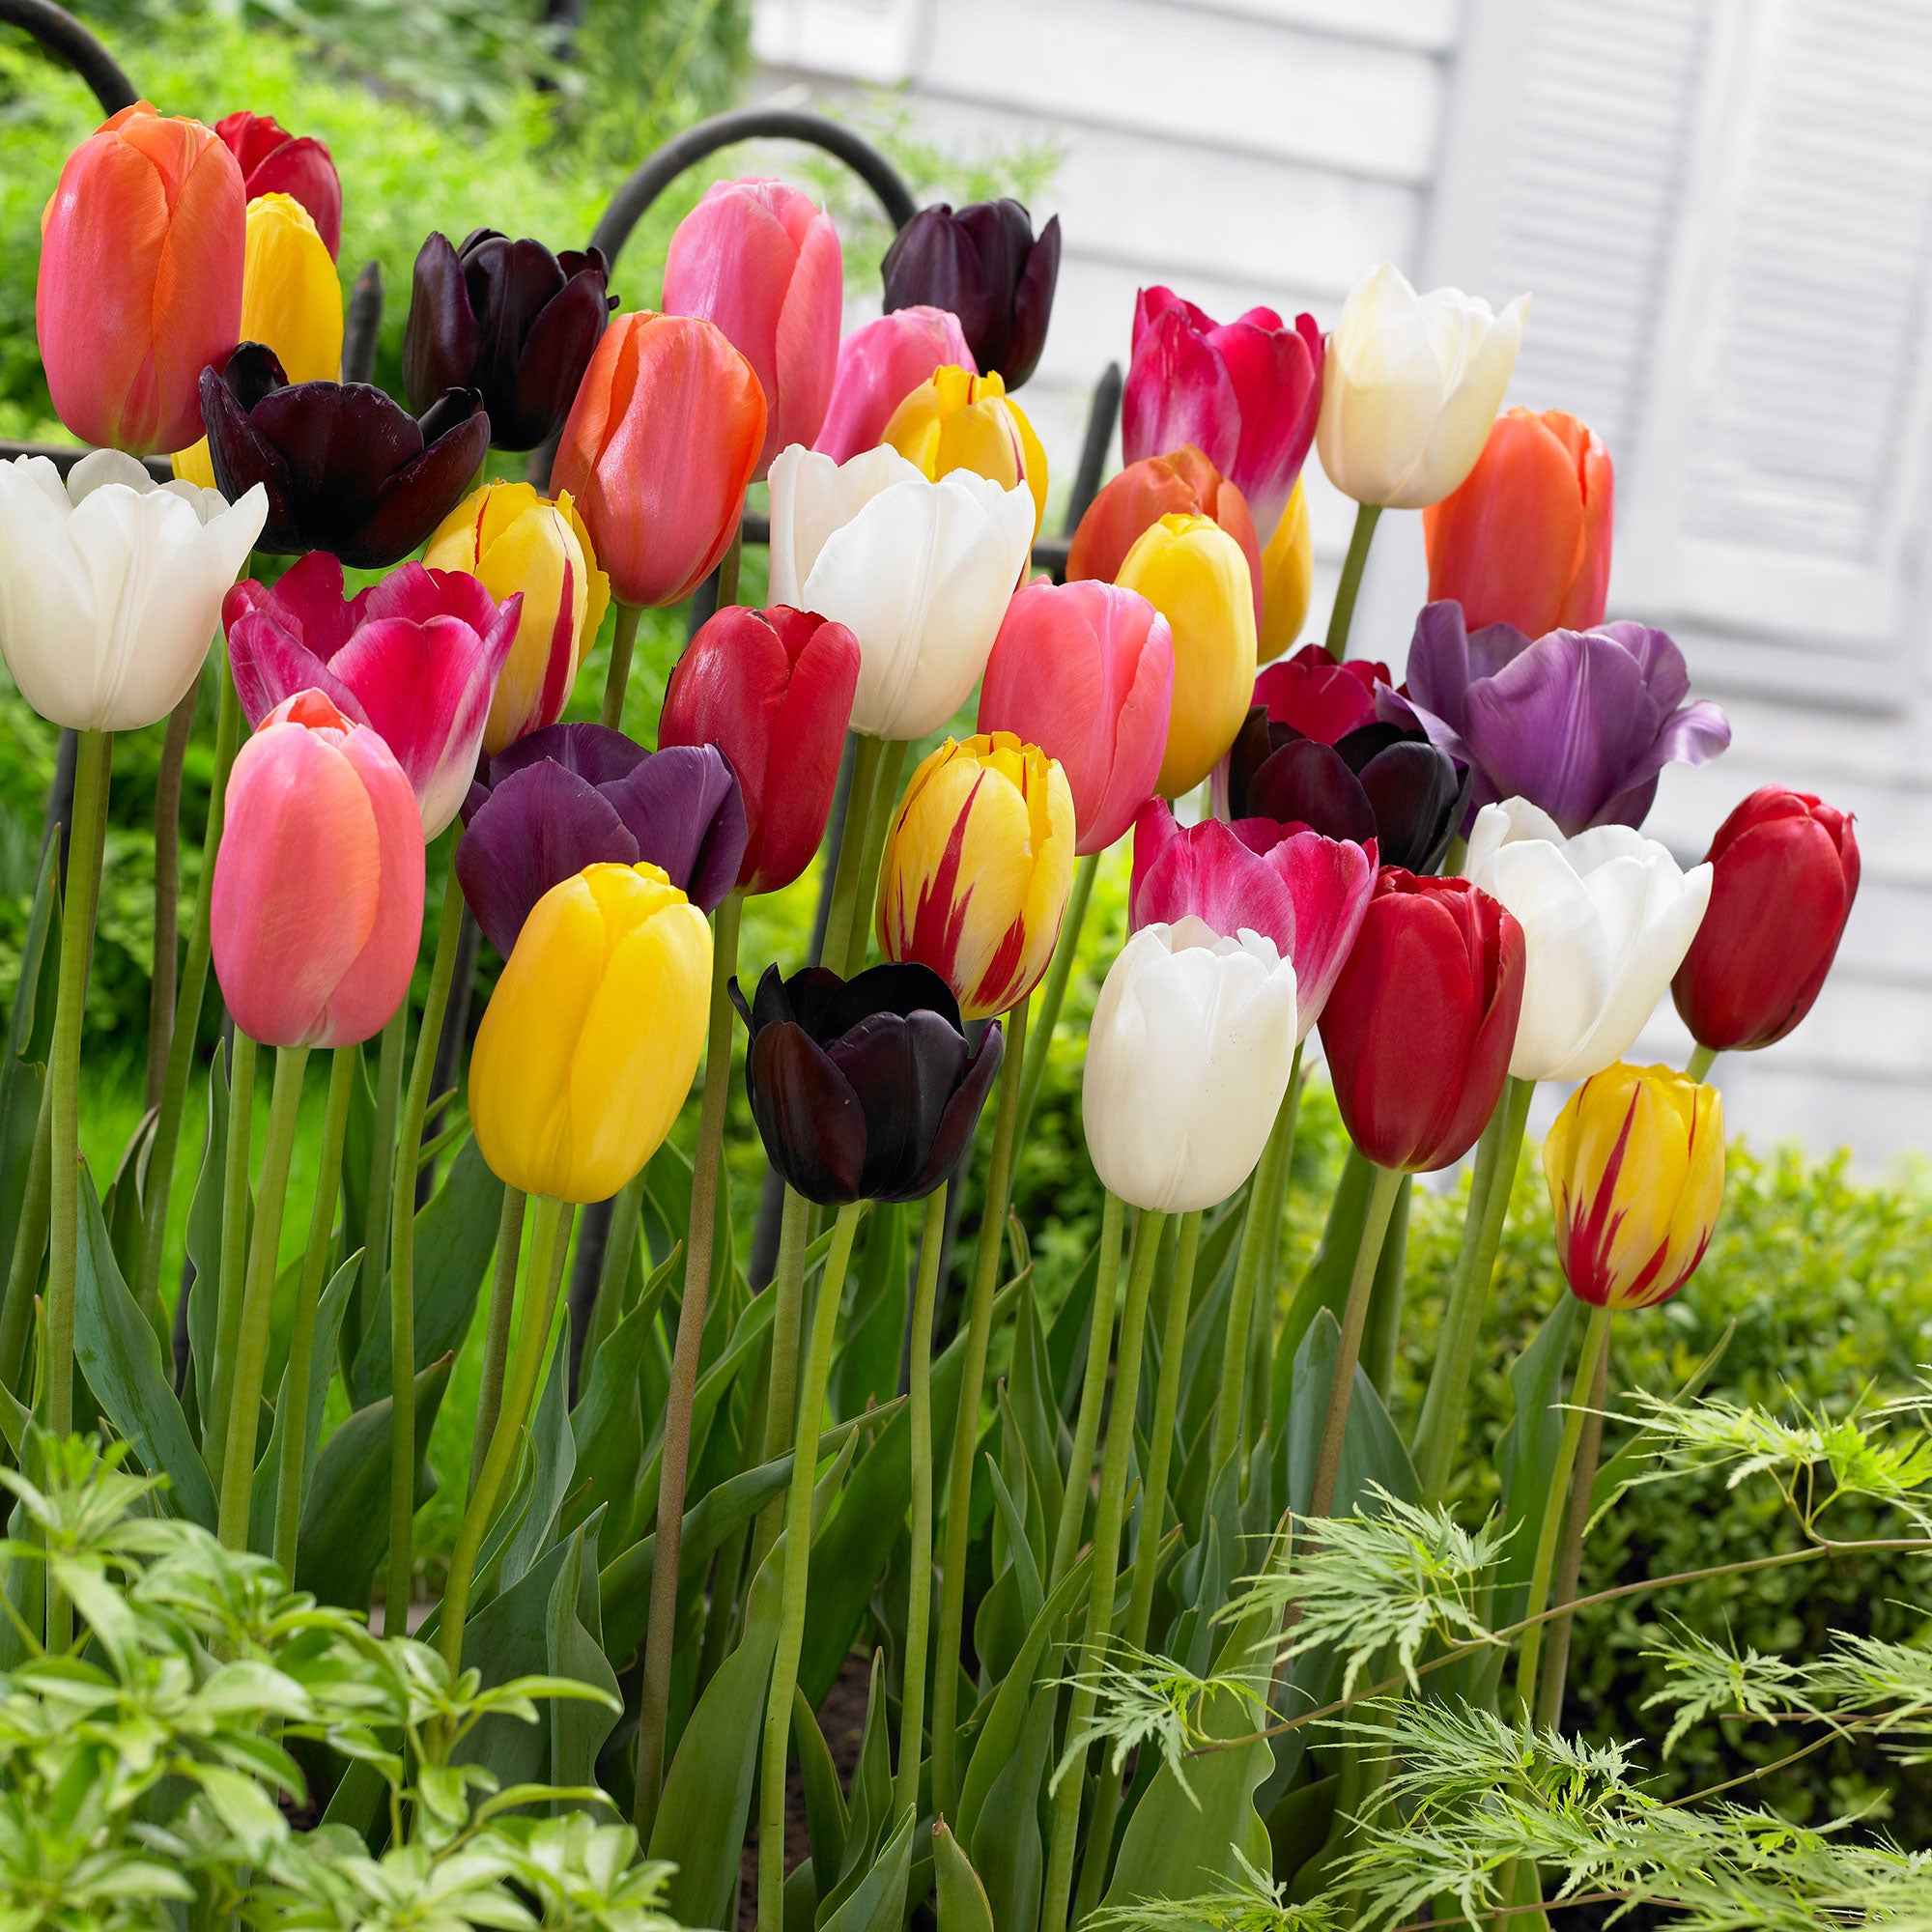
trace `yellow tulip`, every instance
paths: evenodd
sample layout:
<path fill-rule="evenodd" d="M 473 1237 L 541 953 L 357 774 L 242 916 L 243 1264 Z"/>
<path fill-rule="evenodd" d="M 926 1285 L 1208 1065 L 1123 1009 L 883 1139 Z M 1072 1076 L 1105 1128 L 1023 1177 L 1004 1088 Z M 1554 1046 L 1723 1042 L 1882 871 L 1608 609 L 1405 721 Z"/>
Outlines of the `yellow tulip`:
<path fill-rule="evenodd" d="M 1024 481 L 1034 500 L 1036 538 L 1044 515 L 1048 478 L 1045 452 L 1024 412 L 1007 396 L 1004 379 L 996 372 L 977 376 L 957 366 L 946 365 L 903 398 L 888 422 L 882 440 L 933 480 L 961 469 L 987 477 L 1008 490 Z"/>
<path fill-rule="evenodd" d="M 1584 1301 L 1618 1311 L 1655 1305 L 1676 1293 L 1699 1264 L 1718 1218 L 1725 1180 L 1722 1102 L 1717 1090 L 1665 1066 L 1637 1067 L 1621 1062 L 1589 1078 L 1572 1094 L 1544 1143 L 1543 1157 L 1555 1223 L 1558 1249 L 1571 1289 Z"/>
<path fill-rule="evenodd" d="M 1072 877 L 1076 830 L 1072 792 L 1061 764 L 1011 733 L 1003 731 L 946 742 L 918 767 L 892 824 L 882 862 L 877 924 L 881 950 L 889 960 L 924 963 L 949 983 L 968 1020 L 1004 1012 L 1024 998 L 1043 976 L 1053 952 Z"/>
<path fill-rule="evenodd" d="M 639 1171 L 666 1138 L 688 1094 L 702 1051 L 709 1002 L 712 944 L 706 919 L 655 865 L 595 864 L 551 889 L 530 911 L 480 1025 L 469 1069 L 469 1106 L 478 1147 L 495 1174 L 520 1190 L 581 1204 L 610 1198 Z"/>
<path fill-rule="evenodd" d="M 429 539 L 423 561 L 432 568 L 466 572 L 476 577 L 498 603 L 521 591 L 524 598 L 518 631 L 495 695 L 482 745 L 492 756 L 528 733 L 556 722 L 569 698 L 582 653 L 597 634 L 610 600 L 609 579 L 599 567 L 591 538 L 567 491 L 551 499 L 524 481 L 484 485 L 456 507 Z"/>
<path fill-rule="evenodd" d="M 343 298 L 336 266 L 305 208 L 289 194 L 276 192 L 255 197 L 246 206 L 242 307 L 238 340 L 263 342 L 276 354 L 290 382 L 334 381 L 340 374 L 344 329 Z M 174 475 L 207 489 L 216 487 L 205 438 L 173 458 Z"/>
<path fill-rule="evenodd" d="M 1252 702 L 1257 667 L 1257 634 L 1248 563 L 1237 541 L 1206 515 L 1168 514 L 1145 530 L 1129 551 L 1116 578 L 1117 585 L 1139 592 L 1168 620 L 1174 642 L 1174 687 L 1167 746 L 1155 789 L 1165 798 L 1179 797 L 1202 781 L 1232 745 Z"/>
<path fill-rule="evenodd" d="M 1258 655 L 1260 664 L 1268 664 L 1295 645 L 1309 611 L 1312 588 L 1312 545 L 1305 491 L 1299 477 L 1262 556 L 1264 598 Z"/>

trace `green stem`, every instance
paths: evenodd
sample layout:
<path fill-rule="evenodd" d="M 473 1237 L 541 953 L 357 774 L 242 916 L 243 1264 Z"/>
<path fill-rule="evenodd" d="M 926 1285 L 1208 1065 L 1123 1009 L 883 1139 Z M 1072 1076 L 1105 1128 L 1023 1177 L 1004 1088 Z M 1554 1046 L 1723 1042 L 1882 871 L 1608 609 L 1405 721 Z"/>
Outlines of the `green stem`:
<path fill-rule="evenodd" d="M 380 1037 L 375 1081 L 371 1165 L 364 1231 L 364 1259 L 353 1302 L 357 1314 L 352 1344 L 358 1348 L 362 1335 L 373 1325 L 377 1297 L 385 1278 L 392 1209 L 392 1180 L 404 1063 L 408 1042 L 409 1001 L 405 998 Z"/>
<path fill-rule="evenodd" d="M 965 1577 L 971 1523 L 971 1495 L 986 1364 L 1015 1153 L 1018 1102 L 1028 1029 L 1027 1001 L 1009 1009 L 997 1113 L 968 1299 L 965 1351 L 945 1492 L 945 1539 L 941 1563 L 941 1600 L 936 1651 L 938 1666 L 933 1698 L 933 1790 L 936 1814 L 949 1817 L 956 1812 L 958 1789 L 955 1764 L 958 1667 L 963 1636 Z"/>
<path fill-rule="evenodd" d="M 811 1204 L 788 1186 L 783 1197 L 780 1243 L 770 1293 L 775 1296 L 770 1342 L 770 1363 L 760 1461 L 768 1463 L 781 1455 L 793 1433 L 802 1330 L 805 1261 L 810 1238 Z M 776 1499 L 762 1511 L 756 1524 L 747 1579 L 754 1578 L 777 1538 L 783 1516 Z"/>
<path fill-rule="evenodd" d="M 1707 1076 L 1718 1056 L 1719 1049 L 1698 1044 L 1690 1057 L 1685 1069 L 1688 1077 L 1701 1083 Z"/>
<path fill-rule="evenodd" d="M 743 537 L 742 515 L 717 568 L 718 583 L 715 609 L 722 610 L 735 604 L 738 596 L 741 568 Z"/>
<path fill-rule="evenodd" d="M 24 1396 L 27 1343 L 41 1265 L 46 1245 L 51 1210 L 50 1161 L 52 1081 L 46 1077 L 43 1082 L 34 1138 L 22 1192 L 4 1301 L 0 1306 L 0 1385 L 18 1400 Z"/>
<path fill-rule="evenodd" d="M 1096 1508 L 1088 1612 L 1065 1735 L 1077 1737 L 1091 1718 L 1094 1700 L 1093 1682 L 1109 1638 L 1149 1304 L 1166 1214 L 1146 1208 L 1139 1217 L 1120 1331 L 1120 1349 Z M 1073 1863 L 1085 1776 L 1084 1762 L 1062 1766 L 1053 1798 L 1053 1831 L 1039 1932 L 1065 1932 L 1071 1890 Z"/>
<path fill-rule="evenodd" d="M 499 1414 L 514 1315 L 524 1223 L 528 1197 L 523 1190 L 505 1185 L 499 1216 L 491 1296 L 487 1313 L 485 1353 L 479 1387 L 478 1407 L 472 1441 L 469 1488 L 473 1493 Z"/>
<path fill-rule="evenodd" d="M 910 746 L 905 740 L 885 741 L 867 824 L 860 869 L 850 913 L 850 925 L 845 939 L 843 971 L 849 976 L 865 966 L 869 953 L 882 858 L 896 807 L 903 771 Z"/>
<path fill-rule="evenodd" d="M 251 1245 L 241 1306 L 219 1496 L 218 1536 L 225 1547 L 240 1550 L 247 1548 L 261 1401 L 269 1349 L 282 1223 L 308 1047 L 297 1046 L 277 1049 L 261 1187 L 256 1204 Z"/>
<path fill-rule="evenodd" d="M 1051 1565 L 1049 1592 L 1065 1578 L 1078 1549 L 1090 1488 L 1110 1354 L 1119 1283 L 1125 1207 L 1110 1190 L 1103 1194 L 1103 1219 L 1081 1393 Z"/>
<path fill-rule="evenodd" d="M 665 1410 L 656 1518 L 656 1539 L 642 1672 L 634 1820 L 640 1844 L 649 1844 L 663 1779 L 693 1409 L 717 1236 L 720 1161 L 729 1097 L 733 1013 L 727 987 L 736 971 L 743 895 L 733 890 L 720 903 L 715 914 L 709 1019 L 704 1080 L 694 1158 L 682 1296 Z"/>
<path fill-rule="evenodd" d="M 274 1558 L 286 1576 L 293 1579 L 297 1562 L 300 1512 L 307 1481 L 307 1420 L 314 1365 L 314 1342 L 318 1304 L 327 1266 L 339 1196 L 348 1114 L 360 1065 L 357 1046 L 337 1047 L 332 1055 L 322 1142 L 308 1235 L 298 1285 L 284 1384 L 287 1412 L 283 1419 L 274 1535 Z"/>
<path fill-rule="evenodd" d="M 162 1097 L 170 1050 L 170 1034 L 178 993 L 179 864 L 180 805 L 185 761 L 199 697 L 198 679 L 169 715 L 156 784 L 155 809 L 154 932 L 145 1094 L 146 1105 L 157 1108 Z"/>
<path fill-rule="evenodd" d="M 793 1702 L 803 1640 L 809 1580 L 817 1442 L 845 1276 L 863 1206 L 855 1203 L 839 1208 L 815 1309 L 797 1414 L 792 1465 L 785 1509 L 785 1545 L 780 1627 L 764 1723 L 759 1802 L 757 1932 L 781 1932 L 783 1921 L 786 1767 Z"/>
<path fill-rule="evenodd" d="M 1535 1083 L 1510 1078 L 1481 1138 L 1436 1355 L 1424 1402 L 1415 1443 L 1415 1462 L 1423 1497 L 1432 1504 L 1442 1501 L 1462 1438 L 1500 1241 L 1506 1220 Z"/>
<path fill-rule="evenodd" d="M 1359 503 L 1336 594 L 1325 640 L 1328 655 L 1338 662 L 1345 658 L 1354 610 L 1371 544 L 1381 510 L 1379 505 Z"/>
<path fill-rule="evenodd" d="M 215 1360 L 212 1364 L 209 1413 L 203 1422 L 204 1458 L 218 1492 L 222 1485 L 229 1428 L 234 1368 L 238 1352 L 245 1290 L 249 1221 L 249 1180 L 257 1063 L 257 1042 L 239 1029 L 233 1035 L 233 1055 L 223 1178 L 222 1219 L 217 1286 Z"/>
<path fill-rule="evenodd" d="M 1589 1522 L 1603 1437 L 1610 1354 L 1610 1338 L 1606 1328 L 1605 1347 L 1599 1351 L 1585 1415 L 1551 1596 L 1553 1605 L 1568 1606 L 1576 1598 L 1580 1573 L 1584 1536 Z M 1539 1728 L 1554 1729 L 1560 1720 L 1574 1623 L 1573 1616 L 1564 1613 L 1551 1621 L 1541 1681 L 1536 1721 Z"/>
<path fill-rule="evenodd" d="M 1063 1009 L 1101 856 L 1096 852 L 1079 858 L 1047 976 L 1041 985 L 1038 1011 L 1032 1033 L 1019 1104 L 1019 1138 L 1024 1142 L 1044 1078 L 1057 1027 Z"/>
<path fill-rule="evenodd" d="M 621 1315 L 640 1229 L 646 1172 L 641 1170 L 613 1196 L 600 1264 L 597 1288 L 581 1354 L 582 1361 L 593 1361 L 598 1348 Z"/>
<path fill-rule="evenodd" d="M 887 741 L 861 734 L 856 742 L 846 810 L 836 861 L 832 891 L 820 964 L 843 977 L 847 969 L 853 914 L 869 838 L 869 828 L 879 771 L 887 751 Z"/>
<path fill-rule="evenodd" d="M 609 728 L 621 729 L 625 699 L 641 611 L 640 608 L 619 602 L 616 606 L 612 643 L 600 715 L 601 723 Z"/>

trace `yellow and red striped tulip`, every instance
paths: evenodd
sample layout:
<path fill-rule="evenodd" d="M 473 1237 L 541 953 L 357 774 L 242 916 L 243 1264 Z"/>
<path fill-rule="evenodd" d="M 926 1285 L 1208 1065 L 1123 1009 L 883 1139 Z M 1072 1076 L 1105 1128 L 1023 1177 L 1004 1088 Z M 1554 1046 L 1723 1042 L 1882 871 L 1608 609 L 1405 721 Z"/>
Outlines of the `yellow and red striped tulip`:
<path fill-rule="evenodd" d="M 1009 489 L 1024 482 L 1035 503 L 1035 537 L 1044 515 L 1047 487 L 1046 455 L 1024 412 L 1008 397 L 1003 378 L 995 371 L 981 376 L 952 365 L 943 366 L 896 406 L 881 439 L 934 481 L 952 471 L 965 469 Z"/>

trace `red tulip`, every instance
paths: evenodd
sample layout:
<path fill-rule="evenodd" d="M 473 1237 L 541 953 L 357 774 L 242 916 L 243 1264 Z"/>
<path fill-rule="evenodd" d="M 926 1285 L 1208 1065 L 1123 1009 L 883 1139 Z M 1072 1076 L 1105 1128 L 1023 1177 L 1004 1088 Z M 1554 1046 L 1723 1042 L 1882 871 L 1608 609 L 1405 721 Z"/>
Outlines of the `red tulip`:
<path fill-rule="evenodd" d="M 738 781 L 750 832 L 736 882 L 747 893 L 775 893 L 801 876 L 821 841 L 830 812 L 860 668 L 859 641 L 844 625 L 781 605 L 761 611 L 730 607 L 718 611 L 694 636 L 670 674 L 660 721 L 659 747 L 712 745 L 724 753 Z"/>
<path fill-rule="evenodd" d="M 1593 631 L 1604 621 L 1611 558 L 1614 471 L 1602 440 L 1573 415 L 1515 407 L 1498 415 L 1473 469 L 1456 491 L 1423 510 L 1423 529 L 1430 570 L 1429 600 L 1458 600 L 1469 631 L 1495 622 L 1507 622 L 1535 639 L 1555 629 Z"/>
<path fill-rule="evenodd" d="M 1714 874 L 1708 909 L 1671 988 L 1677 1010 L 1699 1044 L 1714 1050 L 1753 1049 L 1771 1044 L 1793 1031 L 1811 1009 L 1833 959 L 1860 882 L 1861 861 L 1851 816 L 1804 793 L 1765 786 L 1747 797 L 1721 824 L 1706 856 Z"/>
<path fill-rule="evenodd" d="M 271 117 L 240 109 L 219 119 L 213 131 L 235 156 L 242 174 L 245 196 L 249 201 L 275 191 L 288 194 L 306 210 L 331 258 L 339 255 L 343 202 L 340 179 L 327 147 L 315 137 L 293 137 Z"/>
<path fill-rule="evenodd" d="M 1381 869 L 1361 926 L 1320 1024 L 1342 1122 L 1361 1152 L 1379 1167 L 1424 1173 L 1449 1165 L 1474 1145 L 1497 1103 L 1509 1065 L 1524 986 L 1525 942 L 1520 923 L 1498 902 L 1463 878 L 1419 877 L 1397 867 Z"/>

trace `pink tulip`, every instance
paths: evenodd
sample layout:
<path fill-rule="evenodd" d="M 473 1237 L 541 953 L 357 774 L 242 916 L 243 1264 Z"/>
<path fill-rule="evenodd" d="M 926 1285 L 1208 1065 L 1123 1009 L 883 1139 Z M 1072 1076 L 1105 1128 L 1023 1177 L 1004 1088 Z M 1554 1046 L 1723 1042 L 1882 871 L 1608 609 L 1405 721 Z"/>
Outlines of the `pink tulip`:
<path fill-rule="evenodd" d="M 666 266 L 662 310 L 712 321 L 750 362 L 768 400 L 767 432 L 754 474 L 761 479 L 777 452 L 794 442 L 810 444 L 819 432 L 833 390 L 842 307 L 842 250 L 831 217 L 806 194 L 781 182 L 754 178 L 714 184 L 672 236 Z"/>
<path fill-rule="evenodd" d="M 385 1025 L 407 994 L 420 940 L 425 870 L 423 831 L 409 779 L 378 733 L 343 714 L 321 690 L 304 690 L 273 708 L 236 758 L 227 786 L 225 829 L 215 863 L 211 906 L 213 959 L 225 1000 L 238 1027 L 256 1040 L 276 1046 L 337 1047 L 366 1040 Z"/>
<path fill-rule="evenodd" d="M 1324 351 L 1315 318 L 1302 313 L 1290 327 L 1274 310 L 1260 306 L 1222 326 L 1164 286 L 1140 291 L 1133 325 L 1131 358 L 1122 400 L 1122 453 L 1127 464 L 1193 445 L 1244 495 L 1264 546 L 1275 530 L 1313 441 L 1320 414 Z"/>
<path fill-rule="evenodd" d="M 1133 928 L 1197 916 L 1216 932 L 1233 938 L 1245 927 L 1270 939 L 1296 970 L 1297 1038 L 1304 1037 L 1320 1017 L 1355 939 L 1375 886 L 1378 855 L 1374 838 L 1364 845 L 1264 818 L 1179 826 L 1167 802 L 1155 798 L 1145 805 L 1135 821 L 1130 918 Z"/>
<path fill-rule="evenodd" d="M 979 370 L 957 317 L 948 310 L 916 304 L 886 314 L 845 337 L 839 348 L 829 406 L 812 446 L 838 464 L 882 442 L 886 427 L 898 404 L 944 366 L 956 366 L 976 375 Z"/>
<path fill-rule="evenodd" d="M 1090 579 L 1062 585 L 1040 582 L 1021 587 L 1009 606 L 983 674 L 978 723 L 980 732 L 1009 731 L 1060 761 L 1074 800 L 1077 854 L 1103 852 L 1123 833 L 1154 787 L 1166 747 L 1174 676 L 1174 641 L 1168 622 L 1140 593 Z"/>
<path fill-rule="evenodd" d="M 515 639 L 522 606 L 521 592 L 497 605 L 473 576 L 406 563 L 370 588 L 345 600 L 342 565 L 335 556 L 319 551 L 302 558 L 270 588 L 248 579 L 228 591 L 222 611 L 238 696 L 253 725 L 298 691 L 321 690 L 351 721 L 373 727 L 393 753 L 416 794 L 425 837 L 433 839 L 453 820 L 471 783 L 496 686 Z"/>

